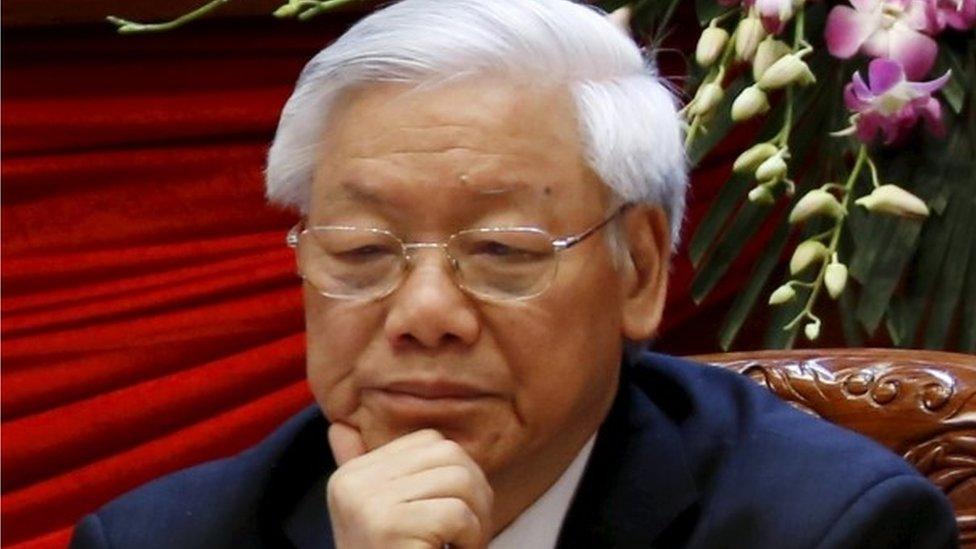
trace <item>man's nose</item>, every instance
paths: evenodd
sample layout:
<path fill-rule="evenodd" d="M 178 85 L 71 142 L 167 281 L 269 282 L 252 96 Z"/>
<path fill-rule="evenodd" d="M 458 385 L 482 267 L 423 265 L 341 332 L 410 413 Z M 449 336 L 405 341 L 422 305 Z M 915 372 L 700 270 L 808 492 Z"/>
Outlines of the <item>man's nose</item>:
<path fill-rule="evenodd" d="M 458 287 L 452 275 L 451 268 L 442 252 L 436 250 L 418 251 L 413 254 L 412 265 L 401 284 L 390 297 L 391 303 L 384 327 L 389 341 L 394 348 L 402 348 L 414 345 L 430 349 L 449 344 L 472 345 L 478 338 L 481 327 L 477 309 L 469 296 Z"/>

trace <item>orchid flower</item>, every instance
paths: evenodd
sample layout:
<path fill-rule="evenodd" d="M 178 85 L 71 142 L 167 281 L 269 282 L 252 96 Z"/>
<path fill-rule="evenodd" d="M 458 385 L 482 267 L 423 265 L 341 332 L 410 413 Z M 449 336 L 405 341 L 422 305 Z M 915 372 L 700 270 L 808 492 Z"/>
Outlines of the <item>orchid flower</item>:
<path fill-rule="evenodd" d="M 754 0 L 754 6 L 759 15 L 765 29 L 770 34 L 779 34 L 783 29 L 788 21 L 793 17 L 797 2 L 793 0 Z"/>
<path fill-rule="evenodd" d="M 967 30 L 976 26 L 976 0 L 932 0 L 930 5 L 939 30 L 949 26 L 958 30 Z"/>
<path fill-rule="evenodd" d="M 941 108 L 939 102 L 930 95 L 943 87 L 950 77 L 950 70 L 935 80 L 924 82 L 913 82 L 908 80 L 902 65 L 897 60 L 881 58 L 870 61 L 868 69 L 869 83 L 865 83 L 859 72 L 854 75 L 851 82 L 845 87 L 844 98 L 846 106 L 857 114 L 853 117 L 856 134 L 863 142 L 871 142 L 879 130 L 883 133 L 885 143 L 889 144 L 900 139 L 922 118 L 931 132 L 936 135 L 942 135 L 944 131 L 941 118 Z"/>
<path fill-rule="evenodd" d="M 873 57 L 887 57 L 900 62 L 909 78 L 921 78 L 932 68 L 937 52 L 937 43 L 925 33 L 935 33 L 938 29 L 927 0 L 850 0 L 853 7 L 835 6 L 828 15 L 825 32 L 827 47 L 831 54 L 842 59 L 850 58 L 859 51 Z"/>
<path fill-rule="evenodd" d="M 763 24 L 764 29 L 770 34 L 777 34 L 782 31 L 788 21 L 793 17 L 795 10 L 802 6 L 805 0 L 718 0 L 719 4 L 727 7 L 741 4 L 745 10 L 755 9 Z"/>

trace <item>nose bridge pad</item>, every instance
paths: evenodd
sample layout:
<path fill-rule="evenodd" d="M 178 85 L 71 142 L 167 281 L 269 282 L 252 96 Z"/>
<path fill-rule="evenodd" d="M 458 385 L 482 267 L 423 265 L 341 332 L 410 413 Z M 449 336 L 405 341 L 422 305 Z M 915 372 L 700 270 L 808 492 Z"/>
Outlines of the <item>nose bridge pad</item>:
<path fill-rule="evenodd" d="M 458 271 L 457 260 L 448 252 L 446 243 L 412 243 L 404 246 L 405 250 L 404 254 L 406 259 L 405 276 L 416 269 L 416 251 L 422 249 L 436 249 L 441 257 L 447 260 L 448 265 L 450 268 L 449 276 L 454 283 L 457 284 L 456 274 Z"/>

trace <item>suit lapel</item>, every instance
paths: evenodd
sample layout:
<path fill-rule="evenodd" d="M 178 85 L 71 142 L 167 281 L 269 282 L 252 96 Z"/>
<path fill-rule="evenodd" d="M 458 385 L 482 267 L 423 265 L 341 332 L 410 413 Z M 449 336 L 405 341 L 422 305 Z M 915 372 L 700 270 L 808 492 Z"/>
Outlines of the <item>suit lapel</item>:
<path fill-rule="evenodd" d="M 261 522 L 265 547 L 284 547 L 291 546 L 301 549 L 333 549 L 334 545 L 326 502 L 326 479 L 337 468 L 328 445 L 326 432 L 328 424 L 318 409 L 316 415 L 309 421 L 291 442 L 283 455 L 272 466 L 272 474 L 258 515 Z"/>
<path fill-rule="evenodd" d="M 646 394 L 630 381 L 629 368 L 625 364 L 617 397 L 598 435 L 594 450 L 563 525 L 558 544 L 561 549 L 577 547 L 662 547 L 680 543 L 684 528 L 694 521 L 698 496 L 694 481 L 686 461 L 684 446 L 676 425 Z"/>
<path fill-rule="evenodd" d="M 294 546 L 299 549 L 334 549 L 334 542 L 326 502 L 326 477 L 322 476 L 305 495 L 295 508 L 293 513 L 285 520 L 283 527 L 285 534 Z"/>

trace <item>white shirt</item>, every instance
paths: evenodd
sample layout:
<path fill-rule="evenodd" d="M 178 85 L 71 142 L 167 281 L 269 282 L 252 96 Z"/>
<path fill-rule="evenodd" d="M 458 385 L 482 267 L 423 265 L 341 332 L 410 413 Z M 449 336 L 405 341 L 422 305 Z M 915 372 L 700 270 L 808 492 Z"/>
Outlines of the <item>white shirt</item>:
<path fill-rule="evenodd" d="M 596 436 L 594 433 L 568 467 L 552 486 L 489 543 L 488 549 L 523 549 L 528 547 L 542 549 L 555 548 L 561 526 L 582 476 L 587 461 L 592 451 Z"/>

